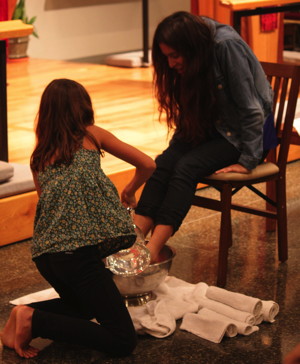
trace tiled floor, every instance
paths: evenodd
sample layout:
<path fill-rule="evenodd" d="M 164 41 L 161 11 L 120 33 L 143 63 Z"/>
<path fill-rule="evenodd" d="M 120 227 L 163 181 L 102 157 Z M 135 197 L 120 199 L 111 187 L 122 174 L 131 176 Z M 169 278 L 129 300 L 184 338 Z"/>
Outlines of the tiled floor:
<path fill-rule="evenodd" d="M 233 225 L 234 241 L 230 253 L 227 289 L 266 299 L 272 299 L 280 304 L 280 312 L 274 324 L 262 323 L 259 331 L 249 336 L 238 336 L 234 338 L 224 338 L 220 344 L 215 344 L 183 331 L 178 328 L 173 335 L 165 339 L 158 339 L 148 336 L 140 337 L 138 345 L 134 353 L 129 357 L 121 359 L 112 359 L 92 350 L 53 342 L 43 350 L 36 359 L 29 360 L 21 359 L 13 351 L 6 348 L 0 348 L 0 362 L 4 364 L 28 363 L 55 364 L 70 363 L 74 364 L 97 363 L 172 364 L 180 363 L 201 364 L 242 364 L 281 364 L 283 358 L 300 340 L 300 266 L 299 262 L 300 254 L 299 238 L 300 234 L 300 161 L 288 164 L 287 181 L 289 243 L 289 260 L 282 265 L 277 260 L 276 233 L 265 233 L 263 218 L 246 215 L 237 212 L 233 214 Z M 172 275 L 192 283 L 203 281 L 210 285 L 215 284 L 215 276 L 218 247 L 218 234 L 219 214 L 212 211 L 196 208 L 192 208 L 179 231 L 169 242 L 177 251 L 170 273 Z M 0 270 L 1 274 L 0 289 L 0 327 L 3 327 L 11 308 L 9 300 L 37 291 L 48 288 L 47 283 L 40 277 L 31 261 L 28 241 L 0 248 Z M 253 203 L 258 203 L 256 197 L 246 191 L 235 197 Z M 212 189 L 201 190 L 201 194 L 212 194 Z"/>

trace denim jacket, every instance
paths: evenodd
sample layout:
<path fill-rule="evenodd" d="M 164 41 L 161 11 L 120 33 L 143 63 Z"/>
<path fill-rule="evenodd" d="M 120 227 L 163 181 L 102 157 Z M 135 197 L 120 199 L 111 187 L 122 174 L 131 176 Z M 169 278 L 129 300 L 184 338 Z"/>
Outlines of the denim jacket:
<path fill-rule="evenodd" d="M 249 169 L 255 168 L 261 159 L 263 151 L 263 130 L 264 122 L 271 111 L 272 107 L 273 93 L 271 87 L 259 62 L 250 48 L 234 29 L 227 25 L 221 24 L 211 19 L 205 18 L 212 30 L 215 44 L 214 67 L 219 117 L 215 125 L 218 132 L 236 147 L 241 153 L 238 163 Z"/>

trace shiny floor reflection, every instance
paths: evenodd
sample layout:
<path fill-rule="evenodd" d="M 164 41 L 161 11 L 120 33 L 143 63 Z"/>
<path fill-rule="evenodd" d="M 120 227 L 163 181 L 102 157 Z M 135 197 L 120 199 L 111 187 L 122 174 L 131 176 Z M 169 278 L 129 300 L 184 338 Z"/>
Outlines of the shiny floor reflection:
<path fill-rule="evenodd" d="M 233 245 L 230 251 L 227 289 L 263 299 L 276 301 L 280 306 L 280 312 L 273 324 L 261 323 L 259 331 L 249 336 L 238 336 L 234 338 L 224 338 L 220 344 L 215 344 L 178 329 L 173 335 L 165 339 L 158 339 L 148 336 L 141 336 L 135 352 L 129 357 L 120 359 L 110 358 L 98 352 L 75 346 L 38 340 L 37 344 L 45 347 L 38 357 L 27 362 L 46 364 L 52 363 L 59 364 L 64 363 L 77 364 L 94 363 L 155 364 L 159 363 L 172 364 L 182 363 L 209 364 L 217 363 L 228 364 L 281 364 L 283 358 L 300 340 L 299 324 L 300 320 L 300 266 L 299 262 L 300 254 L 299 238 L 300 234 L 300 190 L 299 186 L 300 176 L 300 161 L 288 164 L 287 183 L 289 249 L 289 260 L 283 264 L 277 262 L 276 233 L 266 233 L 264 227 L 265 222 L 263 218 L 233 212 Z M 210 285 L 215 285 L 218 248 L 219 214 L 213 211 L 192 207 L 181 228 L 168 243 L 176 249 L 177 254 L 172 266 L 170 274 L 191 283 L 205 282 Z M 1 283 L 0 288 L 0 327 L 3 327 L 11 308 L 9 300 L 50 287 L 37 272 L 30 258 L 30 240 L 5 247 L 0 248 Z M 14 351 L 0 347 L 0 362 L 4 364 L 23 363 L 27 361 L 18 357 Z M 243 191 L 236 198 L 252 204 L 259 204 L 258 200 L 251 192 Z M 204 189 L 199 193 L 210 195 L 216 193 L 210 189 Z"/>

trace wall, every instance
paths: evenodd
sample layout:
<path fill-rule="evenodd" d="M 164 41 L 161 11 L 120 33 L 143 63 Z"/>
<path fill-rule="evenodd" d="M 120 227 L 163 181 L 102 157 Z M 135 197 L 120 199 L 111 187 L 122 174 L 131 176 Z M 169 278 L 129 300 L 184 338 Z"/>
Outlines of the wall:
<path fill-rule="evenodd" d="M 142 0 L 26 0 L 26 8 L 28 17 L 37 16 L 35 24 L 40 39 L 30 37 L 28 53 L 30 57 L 37 58 L 67 60 L 121 52 L 142 49 Z M 182 10 L 190 11 L 190 0 L 149 0 L 149 38 L 150 44 L 156 26 L 161 19 L 175 11 Z"/>

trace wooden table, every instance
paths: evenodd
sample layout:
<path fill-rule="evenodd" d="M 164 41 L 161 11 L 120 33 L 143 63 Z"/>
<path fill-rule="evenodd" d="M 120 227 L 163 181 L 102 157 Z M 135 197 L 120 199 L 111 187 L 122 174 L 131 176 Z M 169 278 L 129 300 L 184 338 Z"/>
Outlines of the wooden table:
<path fill-rule="evenodd" d="M 6 39 L 26 36 L 32 34 L 33 30 L 33 25 L 24 24 L 21 20 L 11 20 L 9 21 L 1 21 L 0 24 L 0 160 L 4 161 L 8 161 L 8 139 L 7 116 L 7 92 L 6 87 L 7 83 L 6 70 Z"/>
<path fill-rule="evenodd" d="M 220 5 L 230 10 L 232 18 L 232 23 L 234 28 L 240 33 L 241 27 L 241 17 L 248 16 L 266 14 L 300 10 L 300 1 L 294 0 L 219 0 Z"/>

